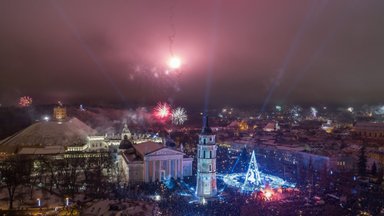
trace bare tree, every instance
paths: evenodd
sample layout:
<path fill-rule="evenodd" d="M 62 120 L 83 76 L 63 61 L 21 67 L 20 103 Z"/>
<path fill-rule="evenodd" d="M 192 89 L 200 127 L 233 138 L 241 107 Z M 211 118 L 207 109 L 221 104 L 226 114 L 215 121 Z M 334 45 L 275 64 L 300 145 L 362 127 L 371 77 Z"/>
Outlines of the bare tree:
<path fill-rule="evenodd" d="M 68 195 L 72 197 L 73 198 L 78 189 L 78 181 L 80 174 L 81 169 L 80 165 L 83 158 L 66 158 L 64 159 L 55 161 L 55 165 L 56 171 L 55 170 L 56 177 L 55 179 L 60 193 L 64 195 Z"/>
<path fill-rule="evenodd" d="M 97 197 L 104 196 L 107 191 L 108 187 L 108 183 L 111 177 L 114 172 L 114 162 L 111 153 L 107 152 L 99 152 L 95 153 L 94 157 L 87 158 L 83 167 L 85 169 L 83 170 L 85 179 L 84 181 L 87 186 L 87 194 Z"/>
<path fill-rule="evenodd" d="M 50 157 L 44 156 L 38 156 L 35 162 L 37 166 L 34 170 L 37 179 L 36 179 L 38 183 L 42 183 L 46 186 L 49 186 L 49 192 L 52 193 L 53 191 L 53 186 L 57 184 L 58 181 L 57 176 L 58 163 L 59 159 L 55 159 Z"/>
<path fill-rule="evenodd" d="M 9 209 L 13 209 L 13 204 L 15 192 L 18 187 L 22 185 L 28 184 L 30 181 L 32 166 L 32 161 L 28 158 L 23 157 L 19 156 L 12 156 L 4 160 L 0 161 L 0 165 L 1 183 L 7 188 L 9 199 Z"/>
<path fill-rule="evenodd" d="M 376 162 L 374 162 L 371 167 L 371 174 L 374 176 L 376 176 L 377 172 L 377 167 Z"/>
<path fill-rule="evenodd" d="M 363 177 L 367 176 L 366 175 L 366 168 L 367 164 L 366 149 L 365 144 L 363 144 L 363 145 L 360 149 L 358 161 L 358 167 L 359 175 Z"/>

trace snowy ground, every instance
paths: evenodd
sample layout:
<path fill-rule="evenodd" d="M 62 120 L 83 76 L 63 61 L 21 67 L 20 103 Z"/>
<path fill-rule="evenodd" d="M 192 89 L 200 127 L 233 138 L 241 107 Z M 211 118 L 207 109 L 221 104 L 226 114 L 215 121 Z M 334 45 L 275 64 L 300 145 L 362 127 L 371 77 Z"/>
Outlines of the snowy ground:
<path fill-rule="evenodd" d="M 71 209 L 66 207 L 66 198 L 51 193 L 47 190 L 39 188 L 35 188 L 32 193 L 32 199 L 31 196 L 31 192 L 29 187 L 19 187 L 16 191 L 13 207 L 16 210 L 28 210 L 33 214 L 44 213 L 48 215 L 71 215 Z M 143 201 L 121 200 L 111 200 L 106 199 L 102 200 L 88 201 L 83 208 L 81 215 L 152 215 L 157 209 L 153 203 Z M 0 210 L 8 210 L 8 191 L 4 187 L 0 189 Z M 74 200 L 69 199 L 69 205 L 78 201 L 84 202 L 84 195 L 79 194 L 75 196 Z M 40 207 L 39 204 L 39 199 L 40 201 Z"/>
<path fill-rule="evenodd" d="M 65 200 L 58 196 L 50 193 L 48 191 L 40 189 L 34 189 L 32 193 L 32 198 L 31 200 L 30 188 L 24 187 L 18 187 L 16 190 L 14 201 L 13 205 L 14 209 L 29 208 L 38 207 L 38 199 L 40 199 L 40 203 L 41 207 L 46 207 L 53 208 L 57 206 L 62 206 L 65 204 Z M 8 195 L 8 190 L 3 187 L 0 192 L 0 209 L 8 209 L 9 200 Z"/>
<path fill-rule="evenodd" d="M 153 215 L 154 211 L 156 211 L 156 208 L 154 204 L 142 201 L 120 200 L 101 200 L 90 203 L 82 212 L 82 215 L 138 215 L 149 216 Z"/>

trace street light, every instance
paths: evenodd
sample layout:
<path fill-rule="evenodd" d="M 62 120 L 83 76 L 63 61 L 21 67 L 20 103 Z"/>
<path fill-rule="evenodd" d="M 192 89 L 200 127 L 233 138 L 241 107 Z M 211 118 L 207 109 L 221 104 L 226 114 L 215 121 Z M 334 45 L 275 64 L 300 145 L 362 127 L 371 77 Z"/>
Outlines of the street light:
<path fill-rule="evenodd" d="M 156 201 L 160 201 L 161 199 L 160 195 L 155 195 L 155 199 Z"/>
<path fill-rule="evenodd" d="M 48 122 L 50 120 L 49 116 L 44 116 L 43 119 Z"/>

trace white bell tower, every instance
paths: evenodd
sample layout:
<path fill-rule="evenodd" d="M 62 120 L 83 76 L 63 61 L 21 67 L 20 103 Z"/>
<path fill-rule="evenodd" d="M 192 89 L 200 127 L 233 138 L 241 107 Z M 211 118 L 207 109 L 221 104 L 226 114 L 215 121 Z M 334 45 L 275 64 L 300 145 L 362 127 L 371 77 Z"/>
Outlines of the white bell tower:
<path fill-rule="evenodd" d="M 203 199 L 215 197 L 217 194 L 216 169 L 216 154 L 217 148 L 215 140 L 215 136 L 212 132 L 211 128 L 209 126 L 208 121 L 208 117 L 204 115 L 203 122 L 203 127 L 201 132 L 199 136 L 199 142 L 197 148 L 197 177 L 196 194 L 199 198 Z"/>

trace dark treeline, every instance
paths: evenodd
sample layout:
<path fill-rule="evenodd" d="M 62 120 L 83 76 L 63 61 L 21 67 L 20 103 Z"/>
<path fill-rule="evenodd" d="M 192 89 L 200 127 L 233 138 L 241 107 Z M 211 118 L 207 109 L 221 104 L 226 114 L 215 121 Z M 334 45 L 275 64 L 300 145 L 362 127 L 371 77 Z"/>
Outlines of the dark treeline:
<path fill-rule="evenodd" d="M 29 188 L 29 193 L 28 197 L 32 200 L 35 189 L 39 188 L 47 190 L 52 194 L 58 195 L 64 198 L 69 196 L 72 200 L 77 193 L 83 193 L 90 198 L 100 198 L 106 196 L 107 193 L 113 190 L 114 184 L 119 182 L 121 178 L 117 165 L 115 164 L 116 158 L 112 153 L 106 152 L 89 152 L 85 153 L 80 153 L 66 154 L 67 157 L 61 158 L 42 156 L 33 156 L 17 155 L 9 156 L 0 161 L 0 186 L 6 188 L 8 195 L 9 209 L 13 209 L 13 202 L 16 195 L 22 191 L 21 188 Z"/>

